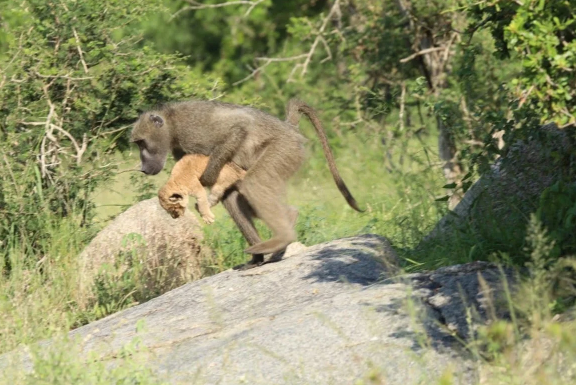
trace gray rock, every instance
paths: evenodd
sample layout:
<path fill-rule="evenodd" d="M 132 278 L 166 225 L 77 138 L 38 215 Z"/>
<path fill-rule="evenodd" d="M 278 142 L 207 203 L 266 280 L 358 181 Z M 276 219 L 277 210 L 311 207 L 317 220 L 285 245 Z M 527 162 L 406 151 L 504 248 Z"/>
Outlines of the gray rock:
<path fill-rule="evenodd" d="M 539 198 L 543 191 L 565 175 L 569 175 L 571 163 L 563 160 L 569 159 L 573 154 L 575 146 L 566 130 L 559 130 L 555 124 L 549 124 L 540 128 L 536 135 L 514 143 L 503 158 L 499 159 L 492 167 L 490 171 L 485 174 L 469 189 L 456 207 L 440 220 L 431 232 L 424 238 L 418 248 L 422 248 L 433 243 L 450 247 L 447 240 L 463 232 L 475 235 L 477 243 L 484 242 L 491 244 L 508 244 L 512 239 L 521 242 L 524 238 L 527 219 L 537 206 Z"/>
<path fill-rule="evenodd" d="M 387 384 L 432 384 L 445 371 L 452 371 L 458 384 L 477 383 L 474 365 L 452 334 L 466 335 L 468 331 L 466 304 L 479 316 L 472 320 L 483 322 L 488 312 L 487 295 L 478 278 L 483 275 L 488 285 L 499 286 L 497 269 L 490 264 L 480 263 L 450 267 L 427 273 L 398 275 L 396 254 L 386 239 L 372 234 L 342 239 L 306 248 L 299 244 L 291 245 L 281 261 L 243 272 L 230 270 L 180 287 L 152 300 L 72 331 L 70 335 L 79 339 L 85 354 L 92 353 L 113 364 L 121 348 L 138 336 L 146 349 L 145 357 L 151 367 L 170 383 L 203 384 L 349 384 L 371 375 Z M 143 321 L 145 330 L 137 332 L 137 325 Z M 30 370 L 30 358 L 24 358 L 25 366 Z M 0 366 L 8 360 L 0 356 Z"/>
<path fill-rule="evenodd" d="M 478 261 L 470 263 L 441 268 L 431 272 L 414 274 L 405 277 L 411 280 L 417 294 L 433 312 L 433 319 L 437 320 L 440 328 L 464 340 L 470 340 L 474 338 L 477 327 L 492 320 L 501 319 L 509 319 L 508 306 L 506 298 L 506 290 L 512 291 L 515 286 L 516 278 L 510 269 L 500 269 L 491 263 Z M 434 332 L 433 327 L 430 332 Z"/>
<path fill-rule="evenodd" d="M 203 251 L 200 244 L 202 237 L 202 231 L 197 219 L 188 209 L 182 217 L 174 220 L 160 205 L 157 198 L 152 198 L 138 203 L 121 213 L 94 238 L 79 256 L 80 268 L 82 269 L 80 290 L 89 291 L 95 276 L 103 265 L 119 263 L 122 255 L 136 258 L 144 262 L 148 288 L 152 291 L 163 292 L 181 285 L 195 278 L 199 278 L 199 257 Z M 153 273 L 163 268 L 161 278 Z"/>

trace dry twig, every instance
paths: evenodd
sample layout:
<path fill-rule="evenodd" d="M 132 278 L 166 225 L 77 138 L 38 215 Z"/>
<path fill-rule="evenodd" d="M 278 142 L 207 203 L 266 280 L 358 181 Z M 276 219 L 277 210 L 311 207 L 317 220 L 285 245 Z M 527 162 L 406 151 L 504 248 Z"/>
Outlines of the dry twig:
<path fill-rule="evenodd" d="M 406 86 L 404 82 L 402 82 L 401 87 L 400 108 L 399 114 L 400 130 L 403 131 L 404 129 L 404 120 L 405 102 L 406 90 Z"/>
<path fill-rule="evenodd" d="M 88 73 L 88 68 L 83 56 L 83 53 L 80 44 L 80 40 L 75 28 L 72 29 L 74 34 L 77 46 L 77 48 L 80 58 L 81 62 L 83 66 L 85 74 L 86 73 Z"/>
<path fill-rule="evenodd" d="M 192 10 L 199 10 L 206 9 L 219 8 L 228 6 L 241 5 L 249 5 L 248 9 L 242 17 L 247 17 L 257 5 L 263 2 L 265 0 L 253 0 L 255 1 L 245 0 L 229 1 L 229 2 L 213 4 L 201 4 L 196 1 L 192 0 L 185 0 L 191 5 L 182 8 L 176 12 L 170 17 L 173 19 L 179 15 L 180 13 Z"/>
<path fill-rule="evenodd" d="M 77 140 L 65 129 L 57 125 L 50 123 L 48 119 L 44 122 L 21 122 L 21 124 L 28 126 L 48 126 L 49 128 L 45 135 L 46 138 L 55 143 L 58 142 L 57 138 L 51 133 L 55 130 L 58 131 L 68 138 L 73 145 L 76 151 L 76 155 L 71 156 L 77 159 L 77 164 L 80 164 L 83 154 L 86 150 L 88 142 L 86 134 L 83 135 L 82 143 L 83 144 L 79 145 Z M 64 153 L 64 149 L 59 149 L 59 153 Z M 53 149 L 49 152 L 55 151 Z"/>
<path fill-rule="evenodd" d="M 401 63 L 405 63 L 419 56 L 438 51 L 445 50 L 445 47 L 441 46 L 443 47 L 432 47 L 425 49 L 422 50 L 411 55 L 400 60 Z"/>
<path fill-rule="evenodd" d="M 257 60 L 265 63 L 252 70 L 250 74 L 244 78 L 232 84 L 234 85 L 238 85 L 252 78 L 270 64 L 274 62 L 281 62 L 298 61 L 304 58 L 304 62 L 295 64 L 287 80 L 287 83 L 293 81 L 293 74 L 299 69 L 301 69 L 300 74 L 301 77 L 305 76 L 313 56 L 314 55 L 319 44 L 322 43 L 327 55 L 321 62 L 322 63 L 332 59 L 332 54 L 327 42 L 323 35 L 328 24 L 334 17 L 341 17 L 340 4 L 340 0 L 335 0 L 327 16 L 324 18 L 320 27 L 316 34 L 315 38 L 307 53 L 302 54 L 289 57 L 278 57 L 280 58 L 263 57 L 255 58 Z"/>

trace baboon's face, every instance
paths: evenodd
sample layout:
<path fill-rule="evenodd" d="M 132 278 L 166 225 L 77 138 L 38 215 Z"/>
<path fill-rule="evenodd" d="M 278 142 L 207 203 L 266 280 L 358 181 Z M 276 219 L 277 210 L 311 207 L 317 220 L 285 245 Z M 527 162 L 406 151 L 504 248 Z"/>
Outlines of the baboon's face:
<path fill-rule="evenodd" d="M 147 175 L 156 175 L 162 170 L 165 164 L 169 150 L 170 144 L 170 135 L 163 118 L 157 115 L 147 113 L 141 116 L 135 124 L 131 136 L 131 141 L 137 144 L 139 148 L 141 162 L 141 166 L 140 170 Z"/>
<path fill-rule="evenodd" d="M 163 168 L 166 161 L 167 156 L 167 152 L 159 151 L 159 149 L 156 149 L 153 143 L 148 142 L 145 140 L 140 140 L 136 142 L 139 147 L 140 152 L 141 166 L 140 170 L 144 173 L 148 175 L 155 175 L 159 173 Z"/>

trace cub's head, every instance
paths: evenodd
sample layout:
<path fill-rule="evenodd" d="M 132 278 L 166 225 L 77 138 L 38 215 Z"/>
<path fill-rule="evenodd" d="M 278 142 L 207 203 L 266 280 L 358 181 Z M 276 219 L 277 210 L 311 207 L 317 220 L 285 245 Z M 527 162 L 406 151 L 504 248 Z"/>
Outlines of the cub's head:
<path fill-rule="evenodd" d="M 160 204 L 173 218 L 177 218 L 183 216 L 187 208 L 188 204 L 188 194 L 185 192 L 179 192 L 171 191 L 165 186 L 159 190 L 158 196 Z"/>
<path fill-rule="evenodd" d="M 140 152 L 141 166 L 140 170 L 147 175 L 154 175 L 159 173 L 163 168 L 170 150 L 171 137 L 165 118 L 159 112 L 147 112 L 140 115 L 133 128 L 131 134 L 130 141 L 137 144 Z"/>

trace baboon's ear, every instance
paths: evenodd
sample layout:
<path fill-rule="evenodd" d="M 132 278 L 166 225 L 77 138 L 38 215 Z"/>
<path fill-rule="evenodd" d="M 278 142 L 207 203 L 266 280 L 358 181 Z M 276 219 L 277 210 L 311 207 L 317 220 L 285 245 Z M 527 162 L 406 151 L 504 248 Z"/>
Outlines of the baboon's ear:
<path fill-rule="evenodd" d="M 156 115 L 150 115 L 149 119 L 158 127 L 162 127 L 164 123 L 163 119 L 160 116 Z"/>

